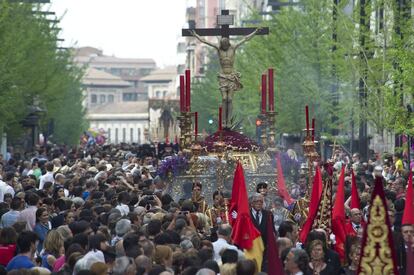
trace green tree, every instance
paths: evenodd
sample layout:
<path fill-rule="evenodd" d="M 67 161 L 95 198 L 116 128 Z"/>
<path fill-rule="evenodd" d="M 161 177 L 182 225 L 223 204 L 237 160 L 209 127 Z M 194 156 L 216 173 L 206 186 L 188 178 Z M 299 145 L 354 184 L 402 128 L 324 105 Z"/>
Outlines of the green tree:
<path fill-rule="evenodd" d="M 32 4 L 15 3 L 3 0 L 0 3 L 0 38 L 1 42 L 0 51 L 0 129 L 7 132 L 11 140 L 19 138 L 24 132 L 20 122 L 30 113 L 30 106 L 37 105 L 46 111 L 41 118 L 41 126 L 47 125 L 48 120 L 53 118 L 56 126 L 54 136 L 54 142 L 72 144 L 77 143 L 81 132 L 86 126 L 84 118 L 84 111 L 81 104 L 82 98 L 81 78 L 83 73 L 80 69 L 76 68 L 69 52 L 62 52 L 57 47 L 57 38 L 58 32 L 44 16 L 34 14 Z"/>
<path fill-rule="evenodd" d="M 410 133 L 413 125 L 413 115 L 407 112 L 406 104 L 413 102 L 412 78 L 414 65 L 412 20 L 407 7 L 399 14 L 396 10 L 396 1 L 365 1 L 365 17 L 361 17 L 359 3 L 350 14 L 344 11 L 348 1 L 339 1 L 335 7 L 332 0 L 303 0 L 301 8 L 283 8 L 260 25 L 270 27 L 270 34 L 266 36 L 256 37 L 244 45 L 236 59 L 236 69 L 242 73 L 243 90 L 234 97 L 235 114 L 248 121 L 245 125 L 249 134 L 254 133 L 254 118 L 259 112 L 260 92 L 260 76 L 270 67 L 275 68 L 275 107 L 278 114 L 276 122 L 278 132 L 298 133 L 305 127 L 304 106 L 309 105 L 312 116 L 316 118 L 318 130 L 327 135 L 339 129 L 341 135 L 349 135 L 352 126 L 366 120 L 381 134 L 384 129 L 402 133 Z M 207 72 L 206 77 L 195 87 L 194 100 L 197 106 L 208 109 L 209 96 L 218 96 L 216 76 L 219 67 L 213 67 L 214 73 Z M 252 13 L 249 19 L 260 20 L 260 15 Z M 366 95 L 361 98 L 360 78 Z M 368 23 L 367 28 L 359 24 L 362 18 Z M 337 7 L 336 22 L 333 18 L 333 9 Z M 375 22 L 371 19 L 374 14 L 378 17 Z M 332 35 L 334 30 L 337 35 L 336 41 Z M 217 63 L 216 58 L 211 58 L 211 63 Z M 411 8 L 411 1 L 406 1 L 407 5 Z M 399 25 L 399 33 L 393 30 Z"/>

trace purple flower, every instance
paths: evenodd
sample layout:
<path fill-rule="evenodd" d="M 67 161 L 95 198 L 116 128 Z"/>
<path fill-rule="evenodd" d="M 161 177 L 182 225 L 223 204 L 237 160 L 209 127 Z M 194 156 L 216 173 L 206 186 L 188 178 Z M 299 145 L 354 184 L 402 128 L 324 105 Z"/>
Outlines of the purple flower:
<path fill-rule="evenodd" d="M 161 161 L 161 163 L 158 168 L 157 173 L 160 177 L 164 179 L 168 177 L 168 175 L 172 173 L 173 176 L 176 177 L 180 175 L 186 171 L 188 167 L 188 162 L 186 158 L 182 156 L 171 156 L 173 157 L 168 157 Z"/>

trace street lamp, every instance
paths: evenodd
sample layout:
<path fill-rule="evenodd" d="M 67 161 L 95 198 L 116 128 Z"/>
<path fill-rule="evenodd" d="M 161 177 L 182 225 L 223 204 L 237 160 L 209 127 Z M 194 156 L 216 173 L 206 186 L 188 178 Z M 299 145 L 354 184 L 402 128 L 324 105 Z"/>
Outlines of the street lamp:
<path fill-rule="evenodd" d="M 39 122 L 41 114 L 46 113 L 44 112 L 46 111 L 41 108 L 35 103 L 29 106 L 29 113 L 21 123 L 23 127 L 29 128 L 30 130 L 30 137 L 29 142 L 26 147 L 27 150 L 31 151 L 38 142 L 39 132 Z"/>

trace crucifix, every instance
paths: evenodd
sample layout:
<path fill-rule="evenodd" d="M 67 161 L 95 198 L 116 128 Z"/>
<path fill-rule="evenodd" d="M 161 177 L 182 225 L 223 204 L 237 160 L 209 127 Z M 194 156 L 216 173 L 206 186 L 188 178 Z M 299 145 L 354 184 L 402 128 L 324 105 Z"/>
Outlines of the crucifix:
<path fill-rule="evenodd" d="M 243 87 L 240 81 L 241 73 L 234 70 L 234 63 L 236 50 L 240 45 L 249 40 L 255 35 L 266 35 L 270 32 L 268 28 L 230 28 L 234 21 L 234 17 L 229 14 L 229 10 L 222 10 L 220 15 L 217 16 L 217 24 L 221 28 L 204 28 L 182 29 L 182 36 L 192 36 L 201 42 L 212 47 L 217 51 L 220 63 L 220 72 L 218 75 L 219 87 L 222 97 L 223 116 L 224 128 L 231 128 L 232 108 L 232 101 L 234 93 L 242 89 Z M 203 38 L 202 36 L 221 36 L 219 43 L 217 44 L 212 43 Z M 230 42 L 229 35 L 244 35 L 243 39 L 232 45 Z"/>

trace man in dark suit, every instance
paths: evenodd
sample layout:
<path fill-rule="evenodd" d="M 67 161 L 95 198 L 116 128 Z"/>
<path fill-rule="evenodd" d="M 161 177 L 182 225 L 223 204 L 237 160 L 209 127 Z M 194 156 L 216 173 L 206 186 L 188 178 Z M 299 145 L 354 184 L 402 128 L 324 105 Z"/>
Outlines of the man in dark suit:
<path fill-rule="evenodd" d="M 347 236 L 355 236 L 362 237 L 363 229 L 365 224 L 362 218 L 362 214 L 360 210 L 356 208 L 352 208 L 354 209 L 351 209 L 350 219 L 345 225 L 345 231 Z"/>
<path fill-rule="evenodd" d="M 261 194 L 257 193 L 250 197 L 249 201 L 250 207 L 250 212 L 253 223 L 258 230 L 260 231 L 264 246 L 263 259 L 261 270 L 266 273 L 267 271 L 268 260 L 266 256 L 267 244 L 267 224 L 269 220 L 269 214 L 272 221 L 272 226 L 273 232 L 276 236 L 274 228 L 273 217 L 271 212 L 267 210 L 263 209 L 264 198 Z"/>

